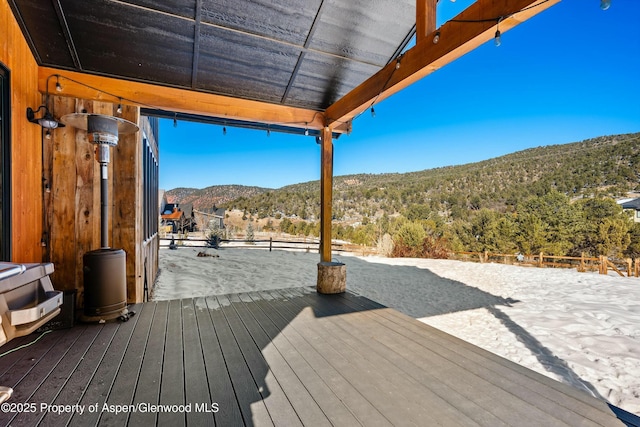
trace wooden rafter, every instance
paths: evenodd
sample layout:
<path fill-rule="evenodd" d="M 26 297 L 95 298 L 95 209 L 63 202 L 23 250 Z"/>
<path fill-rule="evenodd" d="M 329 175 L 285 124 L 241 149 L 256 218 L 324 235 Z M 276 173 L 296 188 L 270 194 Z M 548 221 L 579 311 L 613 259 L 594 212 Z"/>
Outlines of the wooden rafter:
<path fill-rule="evenodd" d="M 135 82 L 44 67 L 39 67 L 38 90 L 43 93 L 48 92 L 53 93 L 54 87 L 46 87 L 48 76 L 59 75 L 63 90 L 55 94 L 83 99 L 118 103 L 122 98 L 122 103 L 137 106 L 205 116 L 283 125 L 303 129 L 322 129 L 324 125 L 324 116 L 322 112 L 224 96 L 168 87 L 164 87 L 146 83 Z M 56 79 L 51 79 L 51 85 Z"/>
<path fill-rule="evenodd" d="M 499 24 L 500 31 L 503 33 L 559 2 L 561 0 L 477 0 L 474 4 L 439 29 L 440 35 L 439 43 L 419 43 L 402 55 L 400 68 L 396 69 L 396 61 L 392 61 L 381 70 L 329 107 L 325 112 L 328 126 L 337 126 L 346 123 L 371 106 L 372 102 L 379 102 L 474 49 L 494 37 L 498 17 L 505 17 Z M 426 37 L 432 41 L 434 33 Z"/>
<path fill-rule="evenodd" d="M 437 0 L 416 0 L 416 43 L 420 43 L 426 40 L 426 36 L 436 30 L 436 10 Z"/>

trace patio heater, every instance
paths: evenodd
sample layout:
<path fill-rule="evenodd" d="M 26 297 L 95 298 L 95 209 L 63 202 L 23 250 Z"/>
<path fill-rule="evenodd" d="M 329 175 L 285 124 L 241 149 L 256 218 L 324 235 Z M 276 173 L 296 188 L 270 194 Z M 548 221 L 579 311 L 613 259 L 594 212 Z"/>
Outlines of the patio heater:
<path fill-rule="evenodd" d="M 132 122 L 116 117 L 96 114 L 80 113 L 72 113 L 62 117 L 61 121 L 66 124 L 87 131 L 88 141 L 95 145 L 95 159 L 100 164 L 101 236 L 101 248 L 83 254 L 84 298 L 84 308 L 81 320 L 88 322 L 100 322 L 116 319 L 126 321 L 133 313 L 128 311 L 127 307 L 126 282 L 126 252 L 122 249 L 109 248 L 108 223 L 109 210 L 108 201 L 108 165 L 110 161 L 110 148 L 118 145 L 118 134 L 129 134 L 138 131 L 138 126 Z"/>

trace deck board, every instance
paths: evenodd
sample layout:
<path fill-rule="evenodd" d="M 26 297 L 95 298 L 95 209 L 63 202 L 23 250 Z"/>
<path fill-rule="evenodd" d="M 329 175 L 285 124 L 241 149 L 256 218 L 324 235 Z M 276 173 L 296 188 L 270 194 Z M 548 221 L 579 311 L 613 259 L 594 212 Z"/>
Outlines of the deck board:
<path fill-rule="evenodd" d="M 160 397 L 160 405 L 185 404 L 184 383 L 184 367 L 183 354 L 186 348 L 183 343 L 182 300 L 172 300 L 168 304 L 167 324 L 165 334 L 164 358 L 162 367 Z M 160 427 L 166 426 L 171 427 L 177 427 L 184 426 L 186 422 L 185 414 L 176 412 L 165 411 L 157 413 L 157 425 Z"/>
<path fill-rule="evenodd" d="M 310 351 L 311 347 L 295 329 L 287 327 L 290 320 L 279 313 L 276 305 L 271 305 L 270 301 L 279 298 L 279 294 L 275 296 L 268 292 L 260 292 L 254 296 L 252 306 L 254 310 L 261 309 L 263 324 L 272 325 L 271 334 L 276 337 L 271 341 L 280 350 L 314 398 L 329 421 L 335 425 L 342 422 L 348 425 L 355 425 L 362 424 L 346 403 L 351 403 L 351 408 L 359 407 L 348 396 L 355 396 L 348 387 L 348 383 L 340 384 L 341 377 L 326 362 L 319 354 Z M 371 413 L 383 418 L 378 412 L 365 401 L 364 411 L 371 409 Z"/>
<path fill-rule="evenodd" d="M 118 330 L 114 338 L 110 343 L 105 356 L 93 374 L 92 378 L 88 378 L 88 383 L 80 400 L 67 404 L 79 404 L 86 408 L 96 403 L 101 408 L 109 395 L 114 379 L 118 372 L 122 360 L 138 320 L 140 316 L 134 316 L 131 320 L 119 325 Z M 73 426 L 84 427 L 93 425 L 97 425 L 100 418 L 101 412 L 97 411 L 93 412 L 86 411 L 84 414 L 74 413 L 70 421 L 69 425 Z M 72 331 L 77 328 L 71 328 Z"/>
<path fill-rule="evenodd" d="M 578 390 L 529 370 L 365 298 L 350 293 L 328 296 L 320 295 L 305 287 L 142 304 L 133 308 L 139 313 L 128 322 L 84 325 L 49 333 L 28 347 L 18 348 L 37 339 L 36 334 L 9 342 L 0 351 L 17 350 L 0 357 L 0 384 L 15 388 L 11 402 L 83 406 L 85 413 L 0 412 L 0 425 L 45 425 L 110 426 L 132 425 L 303 426 L 357 425 L 368 426 L 410 425 L 485 426 L 611 426 L 628 424 L 640 426 L 640 419 Z M 189 411 L 140 411 L 148 405 L 181 405 Z M 105 403 L 128 409 L 118 414 L 102 410 Z M 88 412 L 89 405 L 97 405 L 98 411 Z"/>
<path fill-rule="evenodd" d="M 208 382 L 202 380 L 207 377 L 200 334 L 196 317 L 196 310 L 193 300 L 183 300 L 183 334 L 185 346 L 189 350 L 184 353 L 184 358 L 185 364 L 184 369 L 186 402 L 190 402 L 200 404 L 205 404 L 212 402 Z M 187 419 L 187 424 L 196 425 L 214 425 L 213 412 L 197 411 L 194 410 L 186 413 Z"/>
<path fill-rule="evenodd" d="M 219 310 L 219 304 L 215 298 L 197 298 L 195 302 L 198 327 L 200 333 L 209 389 L 211 394 L 211 401 L 202 403 L 210 403 L 209 410 L 214 411 L 214 419 L 217 426 L 228 426 L 244 425 L 240 408 L 236 399 L 232 382 L 225 361 L 225 357 L 222 351 L 217 333 L 209 310 Z M 214 402 L 218 406 L 213 406 Z"/>
<path fill-rule="evenodd" d="M 225 310 L 229 311 L 231 303 L 227 297 L 223 296 L 217 298 L 219 309 L 211 311 L 211 317 L 217 333 L 222 351 L 225 357 L 228 373 L 231 379 L 236 397 L 245 425 L 268 426 L 274 426 L 259 389 L 263 387 L 255 381 L 251 371 L 244 358 L 243 354 L 235 337 L 225 314 Z M 259 378 L 259 383 L 264 380 Z"/>
<path fill-rule="evenodd" d="M 140 382 L 140 371 L 151 327 L 156 304 L 150 305 L 145 304 L 141 310 L 133 317 L 138 320 L 127 346 L 126 350 L 122 358 L 106 400 L 105 404 L 110 406 L 115 405 L 128 405 L 132 403 L 138 383 Z M 103 425 L 126 425 L 129 416 L 129 412 L 116 412 L 109 410 L 101 412 L 99 423 Z"/>
<path fill-rule="evenodd" d="M 88 349 L 62 389 L 53 402 L 54 405 L 63 405 L 69 402 L 79 402 L 90 380 L 103 360 L 108 349 L 118 330 L 118 324 L 114 323 L 108 323 L 99 328 L 93 328 L 99 332 L 96 338 Z M 72 413 L 64 413 L 58 414 L 51 412 L 44 415 L 42 420 L 42 424 L 47 425 L 66 425 L 74 414 Z"/>
<path fill-rule="evenodd" d="M 55 365 L 48 366 L 49 374 L 28 399 L 30 402 L 40 402 L 53 403 L 57 396 L 80 363 L 87 352 L 101 332 L 102 328 L 84 328 L 81 334 L 72 344 Z M 37 425 L 48 413 L 39 411 L 37 412 L 21 412 L 12 422 L 13 425 Z M 55 420 L 55 413 L 51 413 L 52 417 L 51 420 L 62 423 L 63 419 Z M 44 365 L 52 362 L 49 357 L 40 363 Z M 58 418 L 62 418 L 64 414 L 60 414 Z M 60 345 L 65 346 L 64 341 Z"/>
<path fill-rule="evenodd" d="M 153 318 L 148 341 L 145 350 L 139 377 L 139 381 L 133 399 L 133 403 L 141 403 L 158 404 L 159 402 L 163 357 L 163 352 L 165 345 L 165 341 L 168 310 L 168 302 L 164 301 L 157 304 Z M 133 425 L 147 426 L 156 424 L 157 416 L 157 412 L 138 412 L 130 414 L 128 422 Z"/>
<path fill-rule="evenodd" d="M 458 406 L 466 401 L 475 405 L 468 414 L 488 425 L 501 424 L 516 424 L 525 420 L 537 420 L 546 425 L 562 425 L 561 421 L 540 410 L 536 406 L 513 399 L 510 392 L 500 387 L 494 387 L 497 382 L 508 384 L 508 380 L 500 377 L 469 375 L 468 372 L 473 372 L 474 367 L 468 366 L 464 369 L 460 369 L 461 365 L 457 363 L 452 364 L 450 359 L 444 356 L 436 344 L 423 340 L 419 343 L 398 338 L 397 333 L 380 333 L 380 328 L 372 327 L 369 319 L 380 314 L 361 312 L 345 320 L 345 329 L 359 330 L 364 334 L 377 334 L 371 338 L 377 342 L 371 350 L 386 349 L 393 363 L 405 368 L 405 372 L 418 376 L 423 384 L 437 387 L 439 394 L 446 396 L 451 401 L 451 395 L 463 398 L 456 406 L 464 412 L 466 408 Z M 495 407 L 490 404 L 494 401 L 500 401 L 504 404 Z M 449 389 L 442 390 L 443 385 Z"/>
<path fill-rule="evenodd" d="M 417 324 L 408 321 L 407 317 L 395 311 L 386 309 L 378 312 L 381 317 L 374 320 L 420 345 L 433 340 L 433 348 L 438 350 L 447 360 L 484 377 L 498 387 L 505 387 L 521 399 L 534 403 L 550 414 L 554 414 L 570 423 L 577 416 L 586 417 L 585 425 L 590 425 L 588 421 L 591 417 L 597 423 L 606 423 L 608 418 L 606 403 L 593 399 L 582 391 L 572 388 L 513 363 L 434 328 L 424 328 Z M 367 317 L 369 312 L 362 312 Z"/>
<path fill-rule="evenodd" d="M 288 399 L 274 375 L 258 346 L 242 321 L 238 313 L 239 308 L 242 304 L 238 295 L 230 295 L 229 300 L 231 304 L 222 308 L 245 361 L 253 377 L 271 419 L 275 425 L 302 425 L 299 419 Z"/>
<path fill-rule="evenodd" d="M 254 302 L 248 294 L 240 294 L 239 298 L 241 302 L 234 305 L 239 316 L 258 348 L 261 352 L 274 378 L 283 390 L 289 403 L 295 414 L 295 418 L 286 423 L 289 425 L 330 426 L 324 414 L 299 378 L 275 345 L 271 345 L 272 340 L 257 321 L 248 306 Z"/>

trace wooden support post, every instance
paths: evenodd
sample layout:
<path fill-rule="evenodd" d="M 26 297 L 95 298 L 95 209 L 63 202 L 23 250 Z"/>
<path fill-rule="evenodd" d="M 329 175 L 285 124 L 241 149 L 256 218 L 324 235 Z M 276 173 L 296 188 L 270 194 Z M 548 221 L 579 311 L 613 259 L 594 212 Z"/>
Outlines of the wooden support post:
<path fill-rule="evenodd" d="M 640 277 L 640 258 L 635 258 L 634 261 L 635 277 Z"/>
<path fill-rule="evenodd" d="M 632 277 L 633 273 L 632 268 L 632 262 L 631 258 L 627 258 L 625 259 L 627 266 L 627 277 Z"/>
<path fill-rule="evenodd" d="M 328 126 L 323 129 L 321 140 L 321 179 L 320 183 L 321 187 L 321 228 L 320 232 L 321 236 L 320 246 L 321 258 L 321 262 L 331 262 L 332 257 L 331 246 L 331 241 L 332 231 L 331 227 L 332 213 L 332 189 L 333 167 L 333 152 L 332 131 Z"/>
<path fill-rule="evenodd" d="M 332 189 L 333 167 L 333 153 L 332 132 L 330 127 L 323 128 L 321 143 L 321 196 L 321 228 L 320 232 L 321 236 L 320 247 L 321 260 L 318 264 L 317 292 L 327 294 L 331 294 L 345 292 L 346 288 L 346 267 L 343 263 L 332 262 L 332 248 L 331 241 L 332 231 L 331 227 L 332 215 Z"/>
<path fill-rule="evenodd" d="M 427 39 L 427 36 L 436 30 L 436 12 L 437 0 L 416 0 L 416 43 L 420 43 Z"/>

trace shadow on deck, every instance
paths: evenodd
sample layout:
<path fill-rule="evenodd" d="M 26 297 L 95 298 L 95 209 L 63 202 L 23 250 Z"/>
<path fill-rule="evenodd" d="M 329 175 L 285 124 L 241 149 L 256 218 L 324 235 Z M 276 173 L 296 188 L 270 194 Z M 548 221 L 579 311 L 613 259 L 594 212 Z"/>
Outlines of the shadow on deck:
<path fill-rule="evenodd" d="M 585 393 L 545 377 L 435 329 L 398 312 L 351 293 L 330 296 L 320 295 L 308 288 L 289 289 L 148 303 L 133 308 L 139 313 L 129 322 L 87 325 L 51 332 L 29 347 L 18 349 L 20 345 L 33 341 L 34 335 L 14 340 L 3 347 L 0 359 L 0 385 L 14 387 L 14 396 L 0 414 L 0 425 L 164 425 L 273 426 L 386 425 L 513 425 L 625 425 L 616 417 L 629 415 Z"/>

